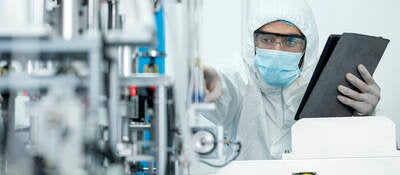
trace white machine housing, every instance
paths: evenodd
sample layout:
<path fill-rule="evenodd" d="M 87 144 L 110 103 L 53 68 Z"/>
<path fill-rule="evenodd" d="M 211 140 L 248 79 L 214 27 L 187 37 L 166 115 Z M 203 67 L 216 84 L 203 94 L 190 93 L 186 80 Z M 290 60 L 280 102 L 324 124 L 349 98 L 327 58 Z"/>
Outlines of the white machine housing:
<path fill-rule="evenodd" d="M 381 174 L 390 175 L 396 175 L 400 174 L 400 152 L 396 147 L 396 131 L 395 124 L 388 118 L 381 116 L 374 116 L 372 117 L 351 117 L 329 118 L 314 118 L 302 119 L 293 125 L 292 130 L 292 153 L 284 154 L 282 160 L 266 160 L 244 161 L 236 161 L 221 169 L 217 174 L 225 175 L 246 174 L 265 174 L 284 175 L 291 174 L 312 173 L 320 175 L 340 174 L 349 175 L 354 175 L 358 174 L 369 175 Z"/>
<path fill-rule="evenodd" d="M 306 118 L 300 120 L 294 124 L 291 130 L 292 138 L 292 150 L 290 154 L 284 154 L 282 159 L 299 159 L 322 158 L 341 158 L 376 157 L 381 157 L 400 156 L 400 152 L 396 149 L 396 128 L 394 123 L 386 117 L 380 116 L 376 116 L 372 117 L 349 117 L 327 118 Z"/>

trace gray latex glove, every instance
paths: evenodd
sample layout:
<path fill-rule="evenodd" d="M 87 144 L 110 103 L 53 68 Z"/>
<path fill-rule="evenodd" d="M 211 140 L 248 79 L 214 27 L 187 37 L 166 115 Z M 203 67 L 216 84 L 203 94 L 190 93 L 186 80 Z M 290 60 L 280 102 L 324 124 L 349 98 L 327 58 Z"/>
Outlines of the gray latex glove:
<path fill-rule="evenodd" d="M 220 78 L 218 75 L 218 74 L 213 68 L 209 67 L 204 67 L 203 70 L 204 76 L 205 94 L 204 101 L 207 102 L 214 101 L 218 99 L 223 93 L 222 87 L 222 83 Z"/>
<path fill-rule="evenodd" d="M 361 93 L 355 91 L 349 88 L 342 85 L 338 85 L 338 90 L 344 95 L 338 95 L 337 98 L 340 102 L 351 107 L 355 110 L 355 115 L 363 116 L 364 115 L 369 115 L 373 114 L 376 107 L 381 97 L 381 90 L 380 88 L 371 75 L 365 67 L 365 65 L 358 65 L 358 70 L 360 73 L 363 80 L 360 79 L 350 73 L 346 74 L 346 79 L 353 85 L 359 89 Z"/>

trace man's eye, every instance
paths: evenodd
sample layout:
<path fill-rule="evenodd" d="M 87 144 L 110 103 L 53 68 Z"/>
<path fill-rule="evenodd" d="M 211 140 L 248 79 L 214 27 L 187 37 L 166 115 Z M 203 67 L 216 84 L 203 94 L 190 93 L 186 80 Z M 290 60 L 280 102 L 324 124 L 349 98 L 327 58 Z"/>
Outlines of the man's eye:
<path fill-rule="evenodd" d="M 262 42 L 267 43 L 272 43 L 274 41 L 270 38 L 264 38 L 263 37 Z"/>
<path fill-rule="evenodd" d="M 292 47 L 297 45 L 298 43 L 295 39 L 291 39 L 289 38 L 286 42 L 286 43 L 288 46 L 292 46 Z"/>

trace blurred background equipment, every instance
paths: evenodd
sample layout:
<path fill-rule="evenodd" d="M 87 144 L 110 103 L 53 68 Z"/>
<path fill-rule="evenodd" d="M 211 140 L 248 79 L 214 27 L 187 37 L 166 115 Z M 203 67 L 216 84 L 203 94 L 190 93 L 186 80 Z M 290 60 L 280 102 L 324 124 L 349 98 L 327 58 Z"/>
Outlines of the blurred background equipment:
<path fill-rule="evenodd" d="M 203 78 L 199 39 L 202 11 L 202 0 L 185 1 L 171 0 L 167 1 L 155 0 L 0 0 L 0 144 L 0 174 L 58 174 L 62 175 L 69 174 L 190 174 L 190 166 L 205 159 L 213 159 L 224 158 L 224 145 L 230 141 L 224 140 L 223 128 L 216 126 L 202 126 L 196 122 L 202 116 L 197 113 L 203 110 L 213 110 L 214 104 L 203 102 Z M 172 43 L 166 43 L 166 9 L 177 18 L 168 22 L 175 28 L 169 34 L 176 37 Z M 176 77 L 171 77 L 165 74 L 165 59 L 173 59 Z M 170 53 L 166 53 L 166 45 L 172 48 Z"/>

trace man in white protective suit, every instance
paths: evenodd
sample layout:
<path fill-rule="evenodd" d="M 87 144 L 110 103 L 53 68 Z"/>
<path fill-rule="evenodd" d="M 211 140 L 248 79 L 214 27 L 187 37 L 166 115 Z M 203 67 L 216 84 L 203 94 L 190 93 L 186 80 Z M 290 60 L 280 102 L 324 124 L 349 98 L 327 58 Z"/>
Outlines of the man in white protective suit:
<path fill-rule="evenodd" d="M 229 139 L 240 141 L 243 146 L 238 160 L 280 159 L 283 153 L 291 150 L 291 137 L 290 130 L 295 121 L 294 117 L 319 58 L 318 53 L 318 33 L 313 14 L 308 4 L 303 0 L 249 0 L 247 31 L 245 38 L 246 46 L 243 58 L 240 62 L 228 63 L 222 67 L 205 67 L 204 72 L 206 87 L 205 101 L 215 102 L 217 106 L 216 111 L 209 112 L 202 114 L 215 124 L 223 126 L 229 135 Z M 346 74 L 346 79 L 361 91 L 359 93 L 339 84 L 337 89 L 342 93 L 336 98 L 341 102 L 355 109 L 355 115 L 372 115 L 380 98 L 380 89 L 370 74 L 363 65 L 359 65 L 358 70 L 363 78 L 360 79 L 351 74 Z"/>

